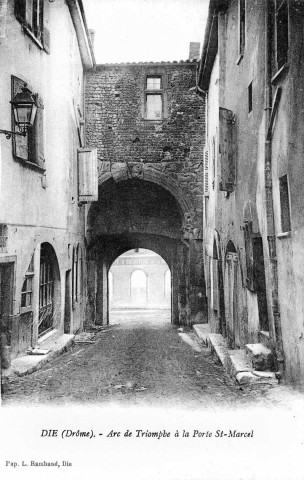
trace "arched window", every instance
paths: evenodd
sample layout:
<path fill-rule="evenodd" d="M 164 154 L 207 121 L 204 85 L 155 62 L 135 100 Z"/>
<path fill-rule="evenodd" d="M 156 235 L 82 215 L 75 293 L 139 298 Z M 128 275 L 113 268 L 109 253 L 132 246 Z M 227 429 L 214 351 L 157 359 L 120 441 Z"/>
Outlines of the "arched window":
<path fill-rule="evenodd" d="M 131 297 L 133 302 L 137 304 L 142 304 L 140 305 L 146 304 L 147 298 L 147 276 L 145 272 L 141 270 L 135 270 L 131 275 Z"/>
<path fill-rule="evenodd" d="M 165 297 L 169 297 L 171 293 L 171 274 L 169 269 L 165 271 L 164 280 L 164 293 Z"/>
<path fill-rule="evenodd" d="M 44 243 L 41 246 L 40 269 L 39 302 L 39 322 L 38 335 L 40 336 L 46 333 L 53 328 L 56 318 L 59 313 L 56 308 L 57 307 L 54 297 L 55 289 L 54 289 L 56 277 L 59 279 L 58 266 L 56 257 L 50 244 Z M 55 274 L 55 270 L 57 270 L 57 275 Z M 56 289 L 58 291 L 58 284 Z"/>

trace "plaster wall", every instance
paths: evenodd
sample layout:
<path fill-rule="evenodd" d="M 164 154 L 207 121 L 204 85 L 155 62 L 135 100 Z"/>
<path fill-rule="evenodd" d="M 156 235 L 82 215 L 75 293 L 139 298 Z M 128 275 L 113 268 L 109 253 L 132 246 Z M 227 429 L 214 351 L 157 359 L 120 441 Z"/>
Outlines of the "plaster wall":
<path fill-rule="evenodd" d="M 257 294 L 246 289 L 246 263 L 243 227 L 245 222 L 251 221 L 254 235 L 262 236 L 264 240 L 264 260 L 266 267 L 266 281 L 270 279 L 267 273 L 268 251 L 266 225 L 264 182 L 265 172 L 264 168 L 265 156 L 264 146 L 265 138 L 264 102 L 265 54 L 264 13 L 265 6 L 263 1 L 246 2 L 246 38 L 245 49 L 242 56 L 239 51 L 238 0 L 231 0 L 226 12 L 221 12 L 218 17 L 218 52 L 213 65 L 208 92 L 208 136 L 209 158 L 209 196 L 206 200 L 206 226 L 205 230 L 207 263 L 214 254 L 214 242 L 218 234 L 219 249 L 224 279 L 227 266 L 225 261 L 228 242 L 232 242 L 237 252 L 238 259 L 237 276 L 237 298 L 236 305 L 239 328 L 235 333 L 238 338 L 237 345 L 241 347 L 246 343 L 258 341 L 259 325 Z M 219 124 L 219 107 L 231 110 L 235 116 L 236 178 L 234 190 L 230 193 L 220 191 L 220 180 L 218 132 Z M 216 329 L 216 312 L 209 311 L 211 325 Z M 211 140 L 214 136 L 216 140 L 216 157 L 213 161 Z M 249 112 L 249 88 L 252 84 L 252 110 Z M 268 310 L 271 319 L 270 299 L 268 297 Z M 211 289 L 212 281 L 211 277 L 208 282 Z M 271 336 L 274 328 L 270 327 Z"/>
<path fill-rule="evenodd" d="M 303 56 L 303 10 L 298 10 L 297 5 L 293 5 L 290 9 L 290 34 L 289 69 L 275 83 L 273 87 L 274 93 L 277 88 L 283 89 L 275 120 L 273 130 L 272 150 L 273 156 L 273 168 L 275 228 L 277 239 L 277 248 L 279 283 L 279 293 L 283 341 L 285 358 L 286 380 L 291 383 L 304 384 L 304 326 L 303 322 L 304 314 L 304 302 L 303 298 L 304 280 L 304 227 L 303 212 L 304 206 L 303 187 L 304 169 L 303 164 L 304 144 L 303 109 L 304 95 L 302 86 L 304 77 Z M 288 176 L 290 214 L 291 228 L 289 232 L 282 232 L 279 180 L 284 175 Z"/>
<path fill-rule="evenodd" d="M 8 226 L 8 238 L 6 248 L 0 255 L 3 259 L 15 256 L 15 276 L 13 314 L 17 319 L 20 312 L 21 291 L 26 272 L 33 254 L 37 247 L 46 242 L 53 246 L 59 263 L 60 277 L 61 305 L 60 320 L 56 326 L 63 333 L 65 286 L 65 272 L 72 268 L 72 247 L 79 243 L 83 246 L 83 233 L 84 207 L 79 206 L 77 200 L 78 191 L 77 178 L 77 149 L 79 145 L 76 113 L 77 105 L 83 112 L 83 83 L 84 74 L 76 35 L 68 7 L 63 0 L 52 3 L 45 1 L 44 22 L 50 33 L 50 54 L 46 53 L 24 30 L 14 14 L 14 2 L 8 2 L 6 20 L 5 36 L 1 37 L 0 44 L 2 65 L 0 73 L 1 96 L 0 103 L 0 127 L 11 131 L 11 75 L 15 76 L 26 82 L 33 93 L 38 93 L 43 102 L 44 138 L 44 165 L 40 169 L 17 160 L 13 156 L 12 142 L 1 135 L 0 198 L 0 222 Z M 76 305 L 72 315 L 70 330 L 74 331 L 80 328 L 83 321 L 84 309 L 82 301 Z"/>

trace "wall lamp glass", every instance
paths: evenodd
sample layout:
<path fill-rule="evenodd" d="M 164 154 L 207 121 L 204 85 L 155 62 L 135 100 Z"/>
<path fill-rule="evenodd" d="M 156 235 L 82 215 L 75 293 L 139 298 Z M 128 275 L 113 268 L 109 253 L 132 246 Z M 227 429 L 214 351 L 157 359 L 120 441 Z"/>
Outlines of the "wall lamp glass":
<path fill-rule="evenodd" d="M 0 129 L 0 133 L 4 134 L 8 140 L 13 135 L 17 135 L 26 136 L 29 127 L 32 127 L 34 123 L 37 110 L 38 107 L 35 96 L 25 85 L 22 89 L 22 91 L 17 93 L 11 102 L 13 111 L 13 116 L 15 124 L 18 128 L 20 132 L 9 131 Z"/>

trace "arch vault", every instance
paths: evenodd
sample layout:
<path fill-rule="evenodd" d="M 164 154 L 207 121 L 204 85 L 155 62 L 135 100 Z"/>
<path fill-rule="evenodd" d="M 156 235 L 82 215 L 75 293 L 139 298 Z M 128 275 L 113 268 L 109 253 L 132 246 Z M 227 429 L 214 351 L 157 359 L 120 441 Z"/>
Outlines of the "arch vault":
<path fill-rule="evenodd" d="M 86 234 L 88 267 L 88 296 L 87 319 L 88 323 L 106 325 L 109 320 L 109 299 L 108 272 L 113 261 L 123 253 L 136 248 L 148 249 L 158 253 L 167 263 L 172 273 L 172 292 L 171 301 L 172 323 L 188 325 L 207 322 L 201 231 L 191 199 L 170 180 L 159 172 L 148 170 L 143 176 L 143 165 L 139 165 L 140 172 L 131 165 L 122 165 L 120 170 L 112 169 L 99 177 L 99 200 L 92 205 L 88 213 Z"/>

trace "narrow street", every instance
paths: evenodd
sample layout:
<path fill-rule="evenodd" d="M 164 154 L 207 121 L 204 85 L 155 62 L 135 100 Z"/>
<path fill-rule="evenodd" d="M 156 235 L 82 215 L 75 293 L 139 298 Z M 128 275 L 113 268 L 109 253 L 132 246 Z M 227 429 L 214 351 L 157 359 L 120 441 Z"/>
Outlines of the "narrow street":
<path fill-rule="evenodd" d="M 78 342 L 73 350 L 44 365 L 42 369 L 25 377 L 19 377 L 7 387 L 2 399 L 3 405 L 71 405 L 87 404 L 99 405 L 110 404 L 137 406 L 204 408 L 263 406 L 280 406 L 278 392 L 273 396 L 271 390 L 277 390 L 282 387 L 259 386 L 254 388 L 236 386 L 226 374 L 221 365 L 216 364 L 210 352 L 200 344 L 194 333 L 182 331 L 169 323 L 169 313 L 153 311 L 125 312 L 111 314 L 111 325 L 107 328 L 94 331 L 92 339 L 86 342 L 80 338 L 89 338 L 80 335 Z"/>

